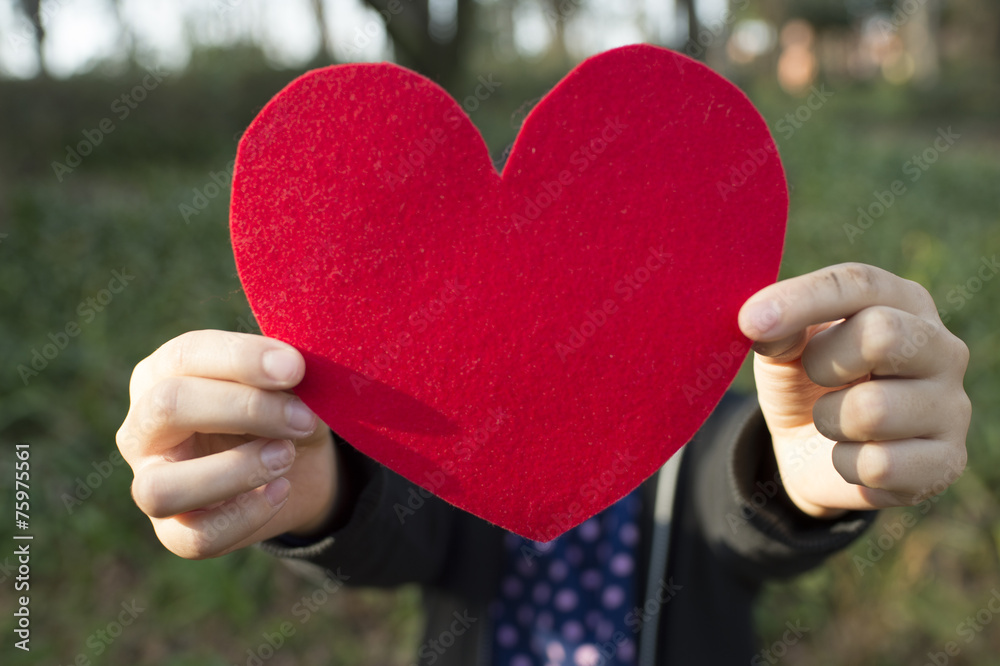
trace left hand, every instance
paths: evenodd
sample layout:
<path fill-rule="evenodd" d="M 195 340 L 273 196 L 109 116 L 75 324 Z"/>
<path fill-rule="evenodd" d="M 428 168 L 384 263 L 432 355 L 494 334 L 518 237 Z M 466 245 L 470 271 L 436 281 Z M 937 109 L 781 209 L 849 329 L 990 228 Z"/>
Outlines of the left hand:
<path fill-rule="evenodd" d="M 872 266 L 851 263 L 832 266 L 768 286 L 749 298 L 739 313 L 739 327 L 755 344 L 754 371 L 760 405 L 772 436 L 778 467 L 788 496 L 805 514 L 831 519 L 851 510 L 913 505 L 944 490 L 961 475 L 967 461 L 966 440 L 972 405 L 964 390 L 963 379 L 969 358 L 968 347 L 944 327 L 932 298 L 921 285 Z"/>

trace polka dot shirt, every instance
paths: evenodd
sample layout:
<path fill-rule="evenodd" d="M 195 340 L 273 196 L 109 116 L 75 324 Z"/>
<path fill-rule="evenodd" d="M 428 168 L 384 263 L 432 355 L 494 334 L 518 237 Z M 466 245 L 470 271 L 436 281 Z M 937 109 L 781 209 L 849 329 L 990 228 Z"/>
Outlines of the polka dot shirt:
<path fill-rule="evenodd" d="M 493 661 L 495 666 L 630 666 L 635 663 L 637 636 L 625 623 L 626 614 L 633 608 L 637 581 L 636 556 L 638 542 L 640 501 L 636 491 L 551 542 L 540 543 L 507 533 L 505 540 L 506 558 L 499 593 L 489 609 L 494 622 Z"/>

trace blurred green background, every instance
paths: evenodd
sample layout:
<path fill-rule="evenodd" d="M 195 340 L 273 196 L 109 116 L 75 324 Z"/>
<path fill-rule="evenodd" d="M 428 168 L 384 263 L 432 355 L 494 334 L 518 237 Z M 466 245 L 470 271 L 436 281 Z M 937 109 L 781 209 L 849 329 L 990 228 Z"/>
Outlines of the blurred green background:
<path fill-rule="evenodd" d="M 645 41 L 679 49 L 706 61 L 744 89 L 766 118 L 779 145 L 792 193 L 783 277 L 848 260 L 872 263 L 922 283 L 933 293 L 948 327 L 968 343 L 973 356 L 965 384 L 976 408 L 969 437 L 969 467 L 959 482 L 927 507 L 888 511 L 856 546 L 803 578 L 770 586 L 757 614 L 762 649 L 779 640 L 788 620 L 810 627 L 802 641 L 773 653 L 784 664 L 926 664 L 952 641 L 961 651 L 947 663 L 995 664 L 1000 653 L 1000 620 L 984 608 L 1000 587 L 1000 415 L 1000 281 L 990 267 L 1000 248 L 1000 9 L 991 0 L 827 1 L 764 0 L 603 3 L 575 0 L 407 0 L 403 2 L 220 0 L 198 4 L 88 1 L 14 2 L 0 1 L 0 279 L 4 292 L 0 322 L 0 416 L 4 520 L 0 521 L 0 662 L 7 664 L 242 664 L 286 621 L 297 630 L 266 664 L 410 664 L 421 635 L 418 591 L 340 590 L 328 596 L 253 549 L 212 561 L 188 562 L 165 551 L 130 498 L 131 471 L 115 457 L 114 435 L 128 408 L 128 382 L 132 367 L 166 340 L 192 328 L 247 330 L 253 326 L 227 243 L 228 172 L 240 134 L 263 104 L 301 71 L 333 62 L 392 59 L 438 80 L 459 100 L 472 93 L 478 76 L 493 75 L 503 86 L 469 114 L 499 159 L 531 105 L 584 56 L 625 43 Z M 13 445 L 28 442 L 31 450 L 31 654 L 14 649 L 14 606 Z M 882 213 L 875 204 L 896 179 L 907 187 Z M 144 609 L 117 636 L 122 604 Z M 118 294 L 104 293 L 116 272 L 134 276 Z M 317 599 L 307 623 L 292 613 L 305 597 Z M 940 132 L 959 135 L 946 150 L 928 154 Z M 920 154 L 935 161 L 916 173 L 906 164 Z M 92 143 L 77 165 L 67 150 Z M 859 207 L 873 214 L 867 229 L 858 226 Z M 77 337 L 59 337 L 69 323 L 80 326 Z M 753 389 L 746 367 L 737 384 Z M 104 118 L 112 119 L 113 132 L 99 131 Z M 817 89 L 834 94 L 820 104 Z"/>

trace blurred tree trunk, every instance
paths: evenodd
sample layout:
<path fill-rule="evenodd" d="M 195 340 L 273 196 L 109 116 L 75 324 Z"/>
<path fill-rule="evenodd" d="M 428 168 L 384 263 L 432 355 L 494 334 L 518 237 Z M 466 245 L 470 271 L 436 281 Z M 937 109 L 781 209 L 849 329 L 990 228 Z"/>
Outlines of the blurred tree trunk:
<path fill-rule="evenodd" d="M 576 11 L 579 5 L 575 2 L 568 3 L 564 0 L 543 0 L 543 11 L 552 33 L 552 41 L 550 47 L 550 51 L 558 61 L 561 68 L 566 67 L 570 60 L 565 38 L 565 29 L 566 23 Z"/>
<path fill-rule="evenodd" d="M 47 76 L 47 71 L 43 56 L 43 46 L 45 38 L 45 30 L 41 20 L 40 9 L 40 0 L 17 0 L 16 4 L 31 23 L 33 28 L 35 38 L 34 45 L 40 74 L 43 78 Z"/>
<path fill-rule="evenodd" d="M 684 53 L 700 54 L 702 58 L 704 49 L 700 48 L 697 41 L 700 28 L 697 15 L 696 6 L 696 0 L 677 0 L 677 8 L 683 8 L 686 13 L 687 23 L 687 38 L 683 48 Z"/>
<path fill-rule="evenodd" d="M 122 0 L 111 0 L 110 5 L 111 10 L 119 27 L 119 32 L 121 36 L 121 44 L 124 48 L 126 52 L 126 57 L 129 64 L 133 64 L 137 63 L 137 41 L 134 32 L 124 19 L 122 9 Z"/>
<path fill-rule="evenodd" d="M 429 77 L 453 93 L 464 69 L 468 50 L 470 34 L 474 28 L 475 12 L 473 0 L 456 0 L 456 28 L 449 40 L 441 41 L 431 36 L 430 24 L 431 20 L 428 0 L 365 0 L 366 4 L 379 12 L 385 21 L 386 29 L 395 49 L 398 63 Z M 397 12 L 392 13 L 390 6 Z"/>
<path fill-rule="evenodd" d="M 326 18 L 326 14 L 324 0 L 312 0 L 312 6 L 315 17 L 316 23 L 320 33 L 321 45 L 321 55 L 325 55 L 328 59 L 332 61 L 334 57 L 333 44 L 332 38 Z"/>

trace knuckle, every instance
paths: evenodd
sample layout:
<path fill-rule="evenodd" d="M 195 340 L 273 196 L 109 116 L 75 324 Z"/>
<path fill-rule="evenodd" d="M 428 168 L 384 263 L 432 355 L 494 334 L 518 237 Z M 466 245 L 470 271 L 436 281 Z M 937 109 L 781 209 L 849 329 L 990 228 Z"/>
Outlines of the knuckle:
<path fill-rule="evenodd" d="M 133 500 L 143 513 L 153 518 L 163 518 L 171 515 L 166 506 L 166 493 L 155 475 L 147 473 L 138 473 L 134 478 L 131 489 Z"/>
<path fill-rule="evenodd" d="M 953 349 L 954 361 L 955 367 L 961 368 L 963 374 L 968 367 L 971 357 L 971 353 L 967 344 L 962 340 L 956 336 L 952 336 L 951 348 Z"/>
<path fill-rule="evenodd" d="M 956 411 L 965 427 L 970 423 L 973 409 L 972 401 L 964 391 L 961 390 L 956 407 Z"/>
<path fill-rule="evenodd" d="M 835 441 L 843 438 L 842 435 L 838 417 L 837 419 L 839 398 L 838 392 L 830 393 L 819 398 L 813 406 L 813 420 L 816 428 L 822 436 Z"/>
<path fill-rule="evenodd" d="M 178 378 L 170 377 L 160 381 L 151 389 L 149 399 L 149 415 L 151 422 L 159 426 L 167 426 L 175 421 L 178 411 L 181 382 Z"/>
<path fill-rule="evenodd" d="M 909 289 L 911 290 L 915 304 L 924 311 L 929 311 L 937 312 L 937 306 L 933 298 L 923 285 L 913 280 L 904 279 Z"/>
<path fill-rule="evenodd" d="M 841 278 L 853 285 L 860 294 L 868 299 L 873 299 L 878 296 L 879 290 L 879 282 L 877 272 L 872 266 L 856 262 L 849 262 L 840 265 L 835 268 Z"/>
<path fill-rule="evenodd" d="M 169 341 L 164 347 L 164 363 L 170 372 L 179 372 L 185 367 L 192 353 L 192 348 L 195 346 L 198 336 L 196 331 L 188 331 Z"/>
<path fill-rule="evenodd" d="M 920 499 L 925 499 L 939 495 L 945 491 L 961 477 L 967 466 L 968 456 L 964 441 L 947 443 L 945 452 L 935 455 L 933 476 L 917 495 Z"/>
<path fill-rule="evenodd" d="M 201 560 L 213 557 L 220 553 L 221 550 L 218 544 L 220 535 L 218 531 L 209 529 L 211 530 L 196 530 L 192 532 L 189 541 L 185 547 L 185 555 L 181 556 L 194 560 Z"/>
<path fill-rule="evenodd" d="M 848 392 L 848 409 L 852 416 L 852 420 L 860 433 L 870 435 L 864 439 L 869 439 L 871 434 L 877 433 L 890 417 L 890 401 L 884 389 L 878 386 L 876 382 L 866 382 L 856 386 Z"/>
<path fill-rule="evenodd" d="M 205 520 L 191 535 L 190 549 L 197 556 L 192 559 L 202 559 L 219 555 L 242 535 L 255 531 L 264 522 L 260 518 L 259 504 L 252 493 L 243 493 L 227 501 L 207 514 Z"/>
<path fill-rule="evenodd" d="M 886 447 L 876 444 L 863 446 L 859 461 L 859 475 L 865 486 L 873 488 L 883 489 L 890 485 L 894 472 L 893 457 Z"/>
<path fill-rule="evenodd" d="M 263 391 L 248 388 L 244 391 L 243 410 L 250 423 L 256 424 L 265 423 L 268 419 L 270 405 L 266 395 Z"/>
<path fill-rule="evenodd" d="M 951 447 L 948 459 L 946 463 L 947 467 L 954 473 L 956 477 L 964 473 L 968 463 L 968 452 L 963 440 L 963 442 L 955 445 Z"/>
<path fill-rule="evenodd" d="M 863 311 L 860 334 L 860 346 L 862 357 L 869 362 L 875 362 L 885 358 L 895 350 L 903 336 L 903 325 L 898 314 L 889 308 L 881 307 L 872 307 Z"/>
<path fill-rule="evenodd" d="M 166 548 L 177 556 L 191 560 L 201 560 L 213 557 L 220 554 L 220 550 L 213 544 L 214 539 L 207 535 L 199 528 L 183 529 L 182 534 L 174 534 L 157 528 L 157 536 Z M 163 521 L 154 521 L 155 524 Z"/>
<path fill-rule="evenodd" d="M 915 493 L 908 493 L 902 494 L 900 506 L 909 507 L 914 507 L 918 506 L 929 499 L 934 496 L 933 492 L 928 493 L 920 492 Z"/>
<path fill-rule="evenodd" d="M 959 398 L 958 411 L 964 418 L 967 424 L 972 418 L 972 400 L 967 392 L 963 391 L 961 397 Z"/>
<path fill-rule="evenodd" d="M 146 357 L 138 362 L 132 371 L 129 382 L 129 391 L 130 397 L 133 401 L 140 396 L 137 395 L 140 386 L 145 378 L 151 373 L 150 365 L 151 367 L 150 357 Z"/>
<path fill-rule="evenodd" d="M 126 457 L 132 449 L 132 446 L 135 442 L 135 438 L 127 424 L 127 416 L 126 421 L 116 430 L 115 439 L 116 445 L 123 457 Z"/>

